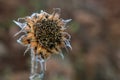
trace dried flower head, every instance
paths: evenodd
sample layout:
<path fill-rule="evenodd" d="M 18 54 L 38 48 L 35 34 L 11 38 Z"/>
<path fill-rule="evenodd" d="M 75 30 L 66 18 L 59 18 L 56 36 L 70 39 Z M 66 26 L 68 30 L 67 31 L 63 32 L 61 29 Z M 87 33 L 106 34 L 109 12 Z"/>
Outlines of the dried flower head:
<path fill-rule="evenodd" d="M 30 16 L 24 17 L 26 18 L 19 18 L 18 21 L 14 21 L 21 29 L 17 34 L 16 32 L 15 36 L 22 32 L 26 33 L 18 39 L 17 42 L 19 42 L 19 43 L 28 47 L 26 51 L 25 50 L 25 54 L 29 49 L 33 49 L 33 50 L 35 54 L 35 55 L 39 55 L 43 58 L 41 59 L 46 59 L 52 54 L 57 54 L 61 53 L 61 48 L 65 47 L 67 46 L 71 48 L 70 41 L 69 43 L 71 36 L 66 32 L 65 31 L 66 27 L 67 28 L 66 24 L 71 21 L 71 19 L 65 20 L 64 21 L 61 17 L 60 19 L 60 10 L 59 8 L 55 8 L 53 13 L 51 14 L 49 14 L 45 12 L 42 9 L 40 13 L 34 13 Z"/>
<path fill-rule="evenodd" d="M 65 48 L 68 47 L 72 48 L 70 44 L 70 40 L 71 36 L 66 32 L 65 31 L 66 27 L 67 28 L 66 24 L 71 21 L 71 19 L 65 20 L 64 21 L 61 17 L 60 19 L 60 10 L 59 8 L 55 8 L 53 13 L 51 14 L 45 13 L 42 9 L 40 13 L 34 13 L 30 16 L 28 16 L 24 18 L 19 18 L 18 21 L 14 21 L 21 29 L 17 34 L 16 32 L 15 36 L 21 33 L 22 32 L 26 33 L 20 37 L 17 41 L 19 43 L 23 45 L 27 46 L 25 53 L 29 50 L 31 50 L 31 73 L 30 80 L 33 80 L 36 76 L 40 76 L 38 77 L 43 78 L 44 75 L 45 65 L 46 67 L 45 63 L 46 59 L 53 54 L 59 54 L 63 57 L 62 53 L 61 48 Z M 41 74 L 35 74 L 38 72 L 36 71 L 38 68 L 38 63 L 40 63 L 41 67 Z"/>

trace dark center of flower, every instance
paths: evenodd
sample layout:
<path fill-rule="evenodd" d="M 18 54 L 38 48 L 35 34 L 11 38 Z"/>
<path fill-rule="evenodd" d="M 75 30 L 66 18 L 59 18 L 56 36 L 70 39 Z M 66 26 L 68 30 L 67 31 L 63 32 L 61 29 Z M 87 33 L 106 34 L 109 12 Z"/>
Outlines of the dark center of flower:
<path fill-rule="evenodd" d="M 36 30 L 35 28 L 35 34 L 38 41 L 44 48 L 46 48 L 50 49 L 55 48 L 55 46 L 61 43 L 61 39 L 60 26 L 58 26 L 56 21 L 50 20 L 40 20 L 42 21 L 38 21 L 35 25 Z"/>

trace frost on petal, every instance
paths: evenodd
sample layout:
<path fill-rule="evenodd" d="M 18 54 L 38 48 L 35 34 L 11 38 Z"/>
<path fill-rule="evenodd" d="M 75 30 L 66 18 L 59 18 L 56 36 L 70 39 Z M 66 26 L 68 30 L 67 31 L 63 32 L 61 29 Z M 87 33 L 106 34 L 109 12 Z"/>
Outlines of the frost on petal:
<path fill-rule="evenodd" d="M 30 40 L 25 36 L 27 35 L 24 35 L 20 37 L 17 41 L 18 43 L 23 45 L 26 46 L 29 44 L 28 40 Z"/>
<path fill-rule="evenodd" d="M 14 20 L 13 21 L 14 23 L 18 25 L 18 26 L 22 29 L 13 36 L 16 36 L 18 35 L 22 32 L 27 32 L 24 30 L 27 25 L 26 23 L 21 23 Z"/>
<path fill-rule="evenodd" d="M 29 31 L 29 28 L 26 26 L 24 27 L 18 32 L 13 36 L 16 36 L 20 34 L 20 33 Z"/>
<path fill-rule="evenodd" d="M 69 19 L 67 20 L 63 20 L 64 23 L 68 23 L 73 19 Z"/>
<path fill-rule="evenodd" d="M 24 53 L 24 55 L 30 50 L 31 46 L 30 43 L 27 47 L 27 48 Z"/>
<path fill-rule="evenodd" d="M 59 22 L 58 25 L 62 27 L 62 30 L 64 30 L 69 26 L 66 26 L 68 22 L 69 23 L 72 19 L 64 20 L 62 19 L 61 21 L 57 21 Z"/>
<path fill-rule="evenodd" d="M 19 39 L 16 41 L 20 44 L 22 44 L 21 40 Z"/>
<path fill-rule="evenodd" d="M 22 29 L 26 26 L 26 23 L 21 23 L 14 20 L 12 21 Z"/>
<path fill-rule="evenodd" d="M 27 24 L 27 25 L 32 26 L 33 26 L 34 22 L 35 21 L 33 21 L 31 16 L 27 16 L 26 18 L 25 16 L 25 20 Z"/>
<path fill-rule="evenodd" d="M 21 23 L 25 23 L 25 18 L 18 18 L 18 20 L 17 21 Z"/>
<path fill-rule="evenodd" d="M 37 13 L 33 13 L 31 16 L 32 18 L 35 17 L 37 18 Z"/>
<path fill-rule="evenodd" d="M 69 41 L 67 40 L 65 40 L 65 45 L 68 46 L 72 51 L 72 46 L 71 46 Z"/>
<path fill-rule="evenodd" d="M 38 17 L 38 13 L 33 13 L 30 17 L 32 18 L 33 22 L 35 22 L 36 23 L 38 19 L 39 15 Z"/>

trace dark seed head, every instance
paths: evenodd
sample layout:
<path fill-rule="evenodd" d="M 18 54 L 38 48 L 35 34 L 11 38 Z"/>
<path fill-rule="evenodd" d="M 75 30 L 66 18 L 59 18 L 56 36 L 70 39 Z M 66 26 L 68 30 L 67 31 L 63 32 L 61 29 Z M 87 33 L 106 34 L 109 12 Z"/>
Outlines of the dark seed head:
<path fill-rule="evenodd" d="M 60 44 L 61 38 L 60 27 L 56 24 L 58 23 L 52 20 L 43 20 L 40 22 L 36 23 L 35 27 L 36 27 L 35 31 L 36 29 L 35 33 L 36 31 L 36 38 L 37 38 L 39 43 L 42 44 L 43 47 L 46 48 L 51 49 L 55 47 L 57 45 L 55 44 Z"/>

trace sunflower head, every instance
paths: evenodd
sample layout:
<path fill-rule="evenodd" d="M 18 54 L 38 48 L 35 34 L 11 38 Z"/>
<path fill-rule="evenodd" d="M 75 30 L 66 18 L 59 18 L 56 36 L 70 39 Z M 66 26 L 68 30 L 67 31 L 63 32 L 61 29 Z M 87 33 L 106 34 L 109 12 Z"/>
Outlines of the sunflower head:
<path fill-rule="evenodd" d="M 55 8 L 52 14 L 49 14 L 45 12 L 42 9 L 40 13 L 34 13 L 30 16 L 28 16 L 24 18 L 19 18 L 18 21 L 14 21 L 21 29 L 18 33 L 14 34 L 17 35 L 22 32 L 26 33 L 23 35 L 17 40 L 19 43 L 28 47 L 26 51 L 25 52 L 29 50 L 29 49 L 33 49 L 33 50 L 35 54 L 36 55 L 40 55 L 43 59 L 47 59 L 51 54 L 58 54 L 62 52 L 61 49 L 62 48 L 67 47 L 67 46 L 71 48 L 70 41 L 69 43 L 71 36 L 66 32 L 65 31 L 66 27 L 67 28 L 66 24 L 71 21 L 71 19 L 65 20 L 64 21 L 61 17 L 60 19 L 60 10 L 59 8 Z"/>

